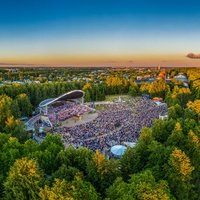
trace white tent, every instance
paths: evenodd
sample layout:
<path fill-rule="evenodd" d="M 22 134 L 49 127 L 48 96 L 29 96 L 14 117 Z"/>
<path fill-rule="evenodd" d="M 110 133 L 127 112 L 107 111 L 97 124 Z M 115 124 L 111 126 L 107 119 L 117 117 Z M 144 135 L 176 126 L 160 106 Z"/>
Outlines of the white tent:
<path fill-rule="evenodd" d="M 131 147 L 131 148 L 135 147 L 137 143 L 135 142 L 124 142 L 124 145 L 128 146 L 126 147 Z"/>
<path fill-rule="evenodd" d="M 162 103 L 159 101 L 156 101 L 154 102 L 158 105 L 156 106 L 160 106 Z"/>

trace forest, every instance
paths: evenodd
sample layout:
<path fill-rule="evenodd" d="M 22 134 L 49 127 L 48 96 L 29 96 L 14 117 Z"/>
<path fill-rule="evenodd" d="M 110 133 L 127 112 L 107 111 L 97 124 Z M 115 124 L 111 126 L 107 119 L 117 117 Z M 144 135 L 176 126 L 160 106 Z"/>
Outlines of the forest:
<path fill-rule="evenodd" d="M 172 78 L 172 81 L 168 83 L 161 79 L 156 80 L 150 83 L 137 84 L 135 81 L 135 75 L 123 76 L 129 72 L 112 72 L 105 76 L 99 76 L 88 81 L 67 81 L 63 80 L 45 81 L 42 83 L 20 84 L 16 83 L 0 86 L 0 189 L 0 199 L 11 200 L 11 199 L 22 200 L 30 199 L 55 200 L 79 200 L 83 199 L 92 200 L 100 199 L 111 200 L 147 200 L 145 199 L 154 200 L 198 200 L 200 192 L 200 99 L 200 69 L 181 69 L 187 75 L 189 82 L 189 87 L 184 87 L 183 83 Z M 47 134 L 41 145 L 31 139 L 24 129 L 24 125 L 19 119 L 24 116 L 31 116 L 33 111 L 41 101 L 47 98 L 55 97 L 73 89 L 81 89 L 85 91 L 85 100 L 89 102 L 92 101 L 100 101 L 105 99 L 106 95 L 115 94 L 128 94 L 132 96 L 139 96 L 143 94 L 148 94 L 152 97 L 161 97 L 168 105 L 168 119 L 164 120 L 157 119 L 150 128 L 144 127 L 141 131 L 136 147 L 128 149 L 121 159 L 107 159 L 98 151 L 94 152 L 86 148 L 82 148 L 76 149 L 72 147 L 65 148 L 60 135 Z M 168 73 L 172 76 L 179 72 L 171 69 Z"/>

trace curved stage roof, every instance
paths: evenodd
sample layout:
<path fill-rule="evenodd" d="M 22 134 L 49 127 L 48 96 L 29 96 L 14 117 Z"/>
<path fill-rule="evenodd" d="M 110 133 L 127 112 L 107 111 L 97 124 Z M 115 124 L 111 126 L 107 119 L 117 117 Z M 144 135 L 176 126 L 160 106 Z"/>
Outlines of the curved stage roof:
<path fill-rule="evenodd" d="M 84 91 L 80 90 L 75 90 L 71 91 L 60 96 L 56 98 L 47 99 L 41 102 L 39 105 L 40 108 L 47 106 L 57 101 L 64 101 L 76 99 L 82 98 L 84 95 Z"/>

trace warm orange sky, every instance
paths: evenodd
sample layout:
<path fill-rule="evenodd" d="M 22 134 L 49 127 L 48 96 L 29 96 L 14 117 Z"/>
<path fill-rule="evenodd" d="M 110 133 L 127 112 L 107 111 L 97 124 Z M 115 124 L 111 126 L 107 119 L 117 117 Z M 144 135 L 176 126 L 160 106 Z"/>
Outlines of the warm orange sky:
<path fill-rule="evenodd" d="M 28 55 L 26 56 L 18 55 L 11 57 L 6 57 L 0 58 L 0 63 L 24 64 L 33 64 L 40 65 L 38 64 L 51 65 L 72 65 L 77 66 L 93 65 L 97 66 L 110 65 L 116 66 L 121 65 L 136 66 L 155 66 L 159 65 L 164 66 L 200 66 L 200 59 L 191 59 L 186 57 L 186 55 L 174 54 L 166 54 L 168 55 L 162 54 L 146 54 L 142 55 L 142 54 L 137 55 L 125 54 L 85 54 L 79 55 L 81 54 L 69 55 L 54 55 L 48 54 L 50 55 L 32 56 Z"/>

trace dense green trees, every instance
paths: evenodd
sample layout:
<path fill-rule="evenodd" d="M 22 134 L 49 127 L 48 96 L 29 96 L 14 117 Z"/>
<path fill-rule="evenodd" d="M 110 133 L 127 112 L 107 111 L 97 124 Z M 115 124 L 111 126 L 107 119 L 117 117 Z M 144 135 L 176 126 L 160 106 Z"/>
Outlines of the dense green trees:
<path fill-rule="evenodd" d="M 24 104 L 28 105 L 29 110 L 21 110 L 24 112 L 21 114 L 29 114 L 30 106 L 30 102 L 34 108 L 35 107 L 43 100 L 48 98 L 57 97 L 57 96 L 74 89 L 80 89 L 84 86 L 82 82 L 72 82 L 60 81 L 62 82 L 43 83 L 39 84 L 37 83 L 25 84 L 21 85 L 16 83 L 11 85 L 5 85 L 0 88 L 0 95 L 4 94 L 8 96 L 13 99 L 17 99 L 19 100 L 18 104 L 21 109 L 23 105 Z M 24 101 L 22 100 L 24 97 Z"/>
<path fill-rule="evenodd" d="M 115 200 L 130 200 L 134 199 L 143 200 L 149 199 L 152 200 L 156 199 L 157 200 L 167 200 L 174 199 L 170 193 L 170 191 L 168 185 L 166 181 L 161 180 L 157 183 L 156 181 L 150 170 L 149 170 L 144 171 L 144 172 L 132 175 L 130 180 L 127 183 L 122 180 L 122 178 L 118 178 L 114 183 L 108 190 L 108 198 L 106 199 Z"/>
<path fill-rule="evenodd" d="M 21 115 L 22 116 L 29 116 L 32 112 L 32 108 L 33 110 L 30 100 L 27 95 L 23 93 L 24 94 L 19 94 L 16 98 L 17 104 L 18 104 Z"/>
<path fill-rule="evenodd" d="M 87 178 L 95 187 L 97 191 L 104 195 L 106 190 L 114 181 L 120 174 L 121 173 L 119 169 L 120 167 L 120 163 L 116 160 L 108 160 L 98 151 L 96 151 L 91 160 L 88 160 L 87 165 L 87 174 L 88 178 Z"/>
<path fill-rule="evenodd" d="M 199 165 L 200 149 L 199 141 L 200 137 L 199 130 L 194 127 L 189 131 L 184 128 L 188 122 L 173 119 L 167 120 L 156 120 L 152 128 L 144 128 L 137 144 L 135 148 L 130 148 L 120 160 L 108 160 L 99 152 L 93 152 L 85 148 L 74 149 L 72 146 L 65 150 L 59 135 L 48 135 L 42 143 L 38 144 L 32 140 L 28 140 L 24 143 L 20 143 L 17 139 L 5 134 L 0 134 L 0 172 L 1 195 L 6 199 L 27 199 L 28 196 L 33 199 L 100 199 L 163 199 L 198 199 L 199 185 L 199 177 L 200 169 Z"/>
<path fill-rule="evenodd" d="M 139 93 L 139 89 L 138 85 L 134 82 L 132 82 L 134 83 L 130 82 L 129 93 L 129 95 L 133 96 L 137 96 Z"/>
<path fill-rule="evenodd" d="M 13 116 L 13 112 L 12 108 L 13 100 L 9 97 L 5 95 L 1 95 L 0 98 L 0 129 L 2 132 L 5 128 L 5 125 L 7 118 Z"/>
<path fill-rule="evenodd" d="M 129 87 L 129 81 L 121 75 L 112 75 L 107 77 L 105 82 L 107 86 L 106 95 L 107 94 L 108 94 L 107 92 L 109 92 L 109 94 L 118 94 L 128 93 Z"/>
<path fill-rule="evenodd" d="M 95 101 L 101 101 L 105 100 L 105 96 L 106 88 L 105 84 L 100 84 L 102 83 L 97 84 L 87 83 L 82 87 L 83 91 L 85 91 L 85 100 L 86 102 Z"/>
<path fill-rule="evenodd" d="M 23 144 L 19 143 L 17 139 L 8 136 L 10 135 L 0 134 L 2 145 L 0 156 L 0 167 L 1 171 L 0 176 L 0 185 L 4 183 L 5 199 L 49 199 L 56 197 L 63 199 L 68 196 L 72 199 L 98 199 L 98 195 L 93 186 L 82 177 L 83 174 L 89 174 L 86 167 L 93 154 L 92 152 L 84 148 L 76 150 L 72 147 L 65 150 L 59 136 L 48 135 L 43 142 L 39 145 L 33 141 L 29 140 Z M 9 170 L 8 176 L 6 175 Z M 53 187 L 49 186 L 53 184 Z"/>
<path fill-rule="evenodd" d="M 121 160 L 122 169 L 121 169 L 124 180 L 128 180 L 129 176 L 128 175 L 142 172 L 144 170 L 148 170 L 150 169 L 152 173 L 156 180 L 165 180 L 167 181 L 172 195 L 177 199 L 198 199 L 197 194 L 199 190 L 199 184 L 197 184 L 197 180 L 199 180 L 197 173 L 199 170 L 199 164 L 197 167 L 198 158 L 194 158 L 199 154 L 199 130 L 194 126 L 190 126 L 190 129 L 184 128 L 188 126 L 188 120 L 184 121 L 171 120 L 159 120 L 155 121 L 153 126 L 151 129 L 147 128 L 143 129 L 141 136 L 140 134 L 139 142 L 136 147 L 127 151 Z"/>
<path fill-rule="evenodd" d="M 21 158 L 22 155 L 21 154 L 22 146 L 16 138 L 14 138 L 7 134 L 0 134 L 0 193 L 2 197 L 3 189 L 3 183 L 5 180 L 10 167 L 13 165 L 16 159 Z"/>
<path fill-rule="evenodd" d="M 63 200 L 65 199 L 70 200 L 78 200 L 83 199 L 94 200 L 98 200 L 99 198 L 94 188 L 89 182 L 83 181 L 81 177 L 77 176 L 76 176 L 74 180 L 72 182 L 68 182 L 64 180 L 56 179 L 55 178 L 55 182 L 51 188 L 48 186 L 46 184 L 44 188 L 40 190 L 39 195 L 40 196 L 42 200 L 50 200 L 54 199 Z"/>
<path fill-rule="evenodd" d="M 185 152 L 177 148 L 175 148 L 172 152 L 169 159 L 168 164 L 169 162 L 168 177 L 168 182 L 171 188 L 171 190 L 174 195 L 177 199 L 192 199 L 196 197 L 194 196 L 189 196 L 194 193 L 193 192 L 192 190 L 193 186 L 191 182 L 190 182 L 192 178 L 192 173 L 194 169 L 194 168 L 191 164 L 190 158 L 185 154 Z"/>
<path fill-rule="evenodd" d="M 171 96 L 173 105 L 174 104 L 178 104 L 182 107 L 185 107 L 187 103 L 191 98 L 191 92 L 189 88 L 180 88 L 177 86 L 175 86 L 173 90 Z"/>
<path fill-rule="evenodd" d="M 200 172 L 200 139 L 199 102 L 197 98 L 199 94 L 199 81 L 195 82 L 197 75 L 189 70 L 188 75 L 191 87 L 190 89 L 183 88 L 183 84 L 177 83 L 166 85 L 162 80 L 149 84 L 142 84 L 140 88 L 130 78 L 131 82 L 119 72 L 109 76 L 102 76 L 103 82 L 94 81 L 94 76 L 90 76 L 90 81 L 86 82 L 68 82 L 64 81 L 47 83 L 42 71 L 41 73 L 40 80 L 46 82 L 38 85 L 37 83 L 20 85 L 16 84 L 0 87 L 0 127 L 0 131 L 6 133 L 0 133 L 0 198 L 5 199 L 36 199 L 51 200 L 58 199 L 62 200 L 67 199 L 74 200 L 85 199 L 92 200 L 101 199 L 110 200 L 118 199 L 127 200 L 136 199 L 147 200 L 145 199 L 156 200 L 161 199 L 166 200 L 170 199 L 185 200 L 198 200 L 200 191 L 200 180 L 199 176 Z M 129 93 L 134 96 L 142 92 L 147 92 L 153 96 L 160 96 L 167 100 L 169 107 L 169 117 L 165 120 L 155 120 L 151 128 L 143 128 L 139 137 L 137 145 L 133 148 L 129 148 L 121 159 L 107 159 L 98 151 L 94 152 L 85 148 L 80 148 L 76 149 L 72 147 L 65 148 L 59 135 L 47 135 L 40 145 L 33 140 L 27 140 L 27 136 L 20 121 L 17 118 L 31 113 L 33 107 L 45 98 L 54 97 L 72 89 L 83 89 L 86 93 L 87 101 L 102 100 L 110 90 L 112 94 L 121 93 Z M 28 76 L 25 72 L 18 75 L 22 79 Z M 54 74 L 49 73 L 49 78 L 54 79 Z M 7 74 L 10 78 L 14 78 L 12 74 Z"/>
<path fill-rule="evenodd" d="M 140 87 L 140 91 L 143 93 L 148 93 L 152 96 L 150 97 L 160 97 L 165 98 L 166 92 L 167 94 L 168 89 L 167 85 L 164 80 L 160 79 L 158 80 L 157 80 L 151 83 L 143 83 Z"/>
<path fill-rule="evenodd" d="M 25 131 L 23 123 L 22 123 L 17 119 L 13 116 L 16 116 L 16 111 L 19 111 L 19 109 L 15 107 L 17 106 L 16 101 L 13 100 L 9 97 L 5 95 L 1 95 L 0 98 L 0 131 L 3 132 L 9 133 L 21 140 L 21 141 L 27 139 L 27 134 Z"/>
<path fill-rule="evenodd" d="M 29 199 L 38 200 L 39 184 L 42 178 L 41 174 L 37 166 L 36 162 L 32 160 L 28 160 L 27 158 L 23 158 L 18 160 L 17 159 L 15 163 L 14 164 L 10 169 L 8 176 L 4 184 L 5 190 L 5 199 L 10 200 L 19 199 L 24 200 Z"/>
<path fill-rule="evenodd" d="M 17 137 L 20 141 L 24 141 L 28 139 L 29 137 L 28 133 L 26 132 L 25 125 L 17 119 L 16 119 L 12 116 L 10 117 L 8 117 L 5 123 L 6 123 L 5 130 L 5 132 L 10 133 L 13 135 L 11 136 Z"/>

